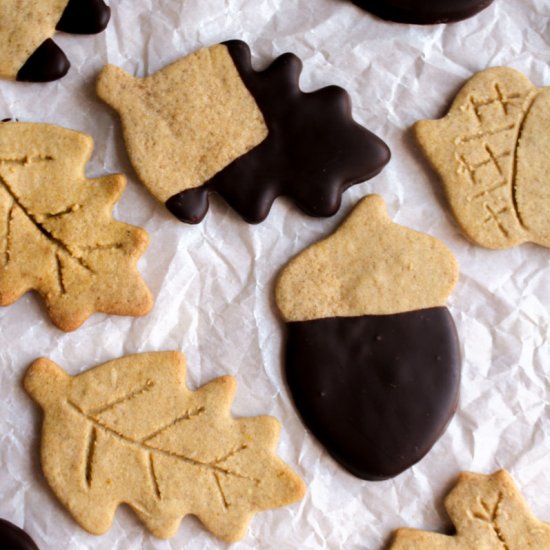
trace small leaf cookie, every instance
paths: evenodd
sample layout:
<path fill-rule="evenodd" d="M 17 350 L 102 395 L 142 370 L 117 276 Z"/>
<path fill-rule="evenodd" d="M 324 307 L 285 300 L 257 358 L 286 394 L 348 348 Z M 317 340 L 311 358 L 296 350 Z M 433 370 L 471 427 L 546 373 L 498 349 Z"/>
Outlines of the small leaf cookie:
<path fill-rule="evenodd" d="M 70 67 L 70 63 L 63 52 L 51 38 L 56 30 L 79 34 L 91 34 L 101 32 L 106 27 L 110 17 L 110 10 L 102 0 L 0 0 L 0 77 L 25 81 L 44 82 L 58 79 L 65 75 Z"/>
<path fill-rule="evenodd" d="M 280 429 L 277 419 L 265 416 L 234 419 L 229 412 L 235 391 L 235 379 L 229 376 L 218 378 L 195 391 L 189 391 L 185 384 L 185 360 L 183 354 L 175 352 L 133 354 L 104 364 L 72 378 L 50 360 L 42 358 L 32 364 L 25 377 L 25 389 L 44 411 L 42 434 L 41 461 L 45 476 L 55 494 L 82 527 L 95 535 L 105 533 L 110 527 L 118 504 L 128 503 L 148 529 L 156 536 L 167 539 L 175 534 L 183 517 L 193 513 L 217 537 L 230 542 L 242 538 L 254 513 L 292 503 L 302 498 L 305 485 L 274 453 Z"/>
<path fill-rule="evenodd" d="M 124 189 L 125 179 L 120 174 L 89 180 L 84 176 L 84 168 L 92 153 L 93 140 L 87 135 L 48 124 L 9 122 L 0 124 L 0 306 L 10 305 L 28 291 L 36 289 L 43 298 L 52 321 L 62 330 L 69 331 L 77 328 L 95 311 L 121 315 L 144 315 L 152 306 L 152 298 L 136 267 L 137 261 L 147 246 L 148 236 L 143 229 L 112 220 L 111 210 Z"/>
<path fill-rule="evenodd" d="M 456 407 L 460 375 L 459 345 L 453 320 L 444 303 L 457 281 L 458 270 L 456 261 L 448 249 L 436 239 L 393 223 L 388 216 L 381 196 L 369 196 L 362 200 L 333 235 L 311 246 L 290 261 L 280 274 L 275 289 L 277 305 L 287 323 L 285 362 L 286 378 L 297 408 L 305 424 L 338 462 L 358 478 L 377 480 L 395 476 L 421 459 L 443 433 Z"/>
<path fill-rule="evenodd" d="M 180 220 L 189 223 L 199 223 L 207 213 L 209 192 L 216 192 L 249 223 L 258 223 L 266 218 L 275 199 L 280 195 L 290 196 L 302 210 L 313 216 L 331 216 L 339 209 L 342 192 L 352 185 L 370 178 L 377 174 L 389 160 L 389 150 L 383 142 L 352 119 L 350 98 L 342 88 L 331 86 L 307 94 L 298 88 L 302 64 L 295 55 L 288 53 L 278 57 L 265 71 L 257 72 L 252 68 L 249 48 L 245 43 L 235 40 L 198 51 L 144 79 L 135 78 L 116 67 L 107 64 L 100 75 L 97 86 L 98 95 L 119 112 L 129 156 L 142 182 Z"/>
<path fill-rule="evenodd" d="M 479 245 L 493 249 L 507 248 L 530 241 L 550 248 L 550 176 L 550 88 L 537 89 L 524 75 L 511 68 L 499 67 L 483 71 L 473 76 L 457 95 L 447 115 L 439 120 L 424 120 L 416 123 L 414 130 L 421 148 L 441 178 L 453 213 L 466 236 Z"/>
<path fill-rule="evenodd" d="M 466 472 L 461 474 L 458 483 L 445 500 L 445 507 L 457 531 L 455 535 L 450 536 L 411 529 L 400 529 L 396 531 L 395 537 L 388 550 L 550 550 L 550 524 L 540 521 L 533 515 L 509 474 L 503 469 L 491 475 L 484 475 Z"/>

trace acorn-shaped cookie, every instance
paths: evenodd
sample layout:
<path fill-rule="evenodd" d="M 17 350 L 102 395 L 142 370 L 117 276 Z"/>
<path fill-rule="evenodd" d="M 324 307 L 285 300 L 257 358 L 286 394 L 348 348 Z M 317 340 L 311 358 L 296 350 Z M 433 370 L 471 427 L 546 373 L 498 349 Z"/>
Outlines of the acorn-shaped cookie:
<path fill-rule="evenodd" d="M 287 324 L 285 366 L 287 382 L 298 410 L 305 424 L 340 464 L 358 478 L 379 480 L 395 476 L 421 459 L 443 433 L 456 407 L 460 375 L 459 347 L 454 323 L 444 303 L 457 281 L 458 268 L 454 257 L 444 245 L 432 237 L 394 224 L 387 215 L 383 201 L 378 195 L 364 198 L 334 234 L 310 247 L 291 260 L 281 273 L 276 284 L 276 302 Z"/>
<path fill-rule="evenodd" d="M 56 30 L 77 34 L 95 34 L 105 29 L 110 17 L 110 8 L 101 0 L 0 0 L 0 77 L 22 81 L 43 82 L 55 80 L 65 75 L 70 67 L 70 63 L 64 53 L 51 38 Z"/>
<path fill-rule="evenodd" d="M 528 241 L 550 247 L 550 122 L 550 88 L 537 89 L 524 75 L 513 69 L 498 67 L 483 71 L 473 76 L 457 95 L 447 115 L 439 120 L 422 120 L 415 124 L 416 137 L 423 151 L 441 178 L 453 213 L 466 236 L 479 245 L 493 249 L 508 248 Z"/>
<path fill-rule="evenodd" d="M 307 214 L 320 217 L 334 215 L 340 206 L 341 194 L 350 186 L 375 176 L 390 159 L 390 151 L 383 141 L 353 120 L 349 95 L 338 86 L 329 86 L 310 93 L 303 93 L 298 86 L 302 63 L 294 54 L 282 54 L 265 70 L 259 72 L 252 69 L 250 51 L 244 42 L 235 40 L 202 49 L 143 79 L 133 77 L 118 67 L 107 65 L 100 75 L 97 86 L 98 95 L 120 113 L 128 154 L 141 181 L 180 221 L 198 224 L 208 212 L 210 192 L 217 192 L 248 223 L 259 223 L 266 218 L 275 199 L 282 195 L 290 197 Z"/>

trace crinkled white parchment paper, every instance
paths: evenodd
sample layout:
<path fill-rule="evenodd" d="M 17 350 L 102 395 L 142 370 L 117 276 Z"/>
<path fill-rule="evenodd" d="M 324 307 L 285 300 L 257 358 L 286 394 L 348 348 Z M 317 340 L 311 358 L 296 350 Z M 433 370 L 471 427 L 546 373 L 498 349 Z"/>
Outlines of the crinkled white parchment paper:
<path fill-rule="evenodd" d="M 227 547 L 207 533 L 193 517 L 185 518 L 175 538 L 164 542 L 151 537 L 127 507 L 119 508 L 111 531 L 99 538 L 85 533 L 60 506 L 46 484 L 39 466 L 39 412 L 21 388 L 25 368 L 38 356 L 49 356 L 72 374 L 123 355 L 152 350 L 183 350 L 188 357 L 188 383 L 194 388 L 224 373 L 236 376 L 239 386 L 233 408 L 235 415 L 273 414 L 284 423 L 278 453 L 305 478 L 309 491 L 302 503 L 256 515 L 244 540 L 233 547 L 240 549 L 384 548 L 393 529 L 403 525 L 443 531 L 450 527 L 441 502 L 462 469 L 488 473 L 502 467 L 510 470 L 536 514 L 550 521 L 550 410 L 546 393 L 550 387 L 550 343 L 547 336 L 550 319 L 550 251 L 530 244 L 497 253 L 467 243 L 448 212 L 438 181 L 414 147 L 409 127 L 418 119 L 442 117 L 459 87 L 475 72 L 499 64 L 521 69 L 537 86 L 550 85 L 550 5 L 547 0 L 499 0 L 475 18 L 457 24 L 419 27 L 386 23 L 361 11 L 346 0 L 111 0 L 112 20 L 106 32 L 90 38 L 59 34 L 55 38 L 73 63 L 68 77 L 48 85 L 0 82 L 0 118 L 51 122 L 93 135 L 96 145 L 87 173 L 91 177 L 120 171 L 128 176 L 128 186 L 115 211 L 115 218 L 147 228 L 152 241 L 139 266 L 157 301 L 152 313 L 139 319 L 95 315 L 78 330 L 66 335 L 52 326 L 38 297 L 29 294 L 10 307 L 0 309 L 0 515 L 25 528 L 42 549 L 206 549 Z M 460 406 L 449 428 L 425 459 L 395 479 L 377 483 L 361 481 L 344 472 L 305 431 L 294 410 L 282 378 L 281 355 L 283 330 L 273 305 L 273 277 L 286 261 L 306 246 L 331 232 L 363 194 L 380 192 L 396 222 L 441 238 L 460 259 L 461 278 L 449 302 L 461 339 L 463 366 Z M 258 69 L 285 51 L 293 51 L 305 61 L 301 85 L 307 91 L 331 84 L 342 85 L 352 96 L 354 117 L 384 139 L 392 149 L 393 160 L 378 177 L 346 191 L 340 213 L 330 219 L 309 219 L 286 200 L 277 200 L 267 221 L 257 226 L 246 225 L 219 198 L 213 198 L 207 219 L 197 227 L 179 223 L 139 185 L 124 149 L 117 116 L 94 96 L 94 80 L 103 63 L 112 62 L 141 77 L 194 50 L 234 37 L 249 42 Z"/>

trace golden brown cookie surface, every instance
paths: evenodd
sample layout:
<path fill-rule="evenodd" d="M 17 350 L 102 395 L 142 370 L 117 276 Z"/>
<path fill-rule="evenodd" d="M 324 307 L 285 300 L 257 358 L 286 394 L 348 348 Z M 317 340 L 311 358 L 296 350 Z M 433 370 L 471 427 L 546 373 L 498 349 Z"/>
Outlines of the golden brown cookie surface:
<path fill-rule="evenodd" d="M 415 125 L 415 134 L 422 149 L 442 180 L 451 209 L 466 236 L 478 244 L 493 249 L 507 248 L 528 241 L 550 247 L 550 225 L 547 214 L 550 204 L 549 157 L 547 153 L 550 142 L 550 94 L 547 88 L 538 89 L 523 75 L 514 69 L 499 67 L 477 73 L 469 80 L 456 97 L 447 115 L 439 120 L 422 120 Z"/>
<path fill-rule="evenodd" d="M 91 533 L 102 534 L 110 528 L 116 509 L 123 502 L 128 503 L 151 532 L 162 539 L 174 536 L 184 515 L 193 514 L 216 536 L 227 541 L 235 541 L 244 536 L 248 524 L 255 512 L 292 503 L 303 497 L 304 485 L 294 472 L 273 453 L 281 427 L 275 418 L 265 416 L 234 419 L 229 412 L 235 389 L 235 379 L 229 376 L 218 378 L 195 391 L 189 391 L 185 384 L 185 360 L 182 353 L 162 352 L 129 356 L 103 364 L 73 378 L 49 359 L 39 359 L 33 363 L 26 375 L 24 384 L 27 391 L 44 411 L 41 454 L 43 471 L 52 489 L 80 525 Z"/>
<path fill-rule="evenodd" d="M 550 550 L 550 524 L 540 521 L 533 515 L 509 474 L 503 470 L 490 475 L 485 475 L 470 473 L 462 473 L 457 484 L 445 500 L 445 507 L 457 531 L 456 535 L 449 536 L 412 529 L 398 529 L 389 550 Z"/>
<path fill-rule="evenodd" d="M 303 321 L 330 317 L 387 314 L 411 311 L 444 305 L 458 278 L 458 265 L 450 251 L 437 239 L 393 223 L 387 214 L 383 200 L 380 196 L 372 195 L 363 199 L 333 235 L 313 245 L 291 260 L 280 274 L 276 287 L 276 301 L 285 321 Z"/>
<path fill-rule="evenodd" d="M 136 267 L 137 261 L 147 246 L 148 236 L 143 229 L 112 220 L 111 210 L 124 189 L 125 179 L 120 174 L 89 180 L 84 176 L 84 168 L 92 153 L 93 143 L 90 136 L 52 125 L 25 123 L 2 123 L 0 130 L 0 305 L 9 305 L 31 290 L 36 290 L 43 298 L 52 321 L 60 328 L 67 331 L 77 329 L 94 311 L 123 315 L 144 315 L 152 306 L 152 298 Z"/>

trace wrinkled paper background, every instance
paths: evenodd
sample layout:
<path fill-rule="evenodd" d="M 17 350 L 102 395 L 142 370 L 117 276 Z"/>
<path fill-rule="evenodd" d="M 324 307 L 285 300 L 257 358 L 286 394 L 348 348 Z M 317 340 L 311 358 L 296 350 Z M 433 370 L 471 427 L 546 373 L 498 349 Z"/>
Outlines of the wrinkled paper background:
<path fill-rule="evenodd" d="M 188 383 L 193 389 L 222 374 L 237 376 L 238 389 L 232 412 L 237 415 L 275 414 L 284 424 L 278 452 L 308 482 L 308 494 L 300 504 L 255 515 L 245 539 L 233 546 L 239 549 L 384 548 L 394 527 L 407 526 L 443 531 L 451 527 L 441 502 L 462 469 L 488 473 L 502 467 L 510 470 L 536 514 L 550 522 L 550 476 L 547 459 L 550 443 L 550 411 L 546 394 L 550 384 L 550 344 L 547 337 L 550 315 L 550 251 L 530 244 L 497 253 L 466 242 L 446 208 L 440 186 L 414 146 L 409 128 L 417 119 L 442 117 L 458 89 L 473 73 L 494 65 L 508 65 L 523 71 L 537 86 L 550 85 L 550 5 L 547 0 L 499 0 L 475 18 L 457 24 L 419 27 L 386 23 L 366 14 L 346 0 L 111 0 L 112 20 L 106 32 L 90 38 L 58 34 L 55 39 L 73 62 L 69 76 L 48 86 L 0 81 L 0 118 L 50 122 L 91 134 L 97 144 L 86 174 L 92 177 L 120 171 L 128 176 L 128 187 L 115 209 L 115 218 L 147 228 L 152 241 L 139 266 L 157 301 L 153 311 L 143 319 L 119 318 L 96 314 L 77 331 L 65 335 L 51 324 L 39 299 L 30 293 L 0 313 L 0 515 L 25 528 L 42 549 L 133 549 L 226 548 L 189 516 L 170 542 L 151 537 L 127 506 L 118 509 L 111 531 L 98 538 L 80 529 L 51 493 L 39 467 L 39 411 L 21 388 L 25 368 L 38 356 L 49 356 L 72 374 L 123 355 L 152 350 L 183 350 L 188 357 Z M 332 231 L 362 195 L 380 192 L 394 221 L 440 238 L 457 255 L 461 268 L 460 282 L 448 302 L 458 328 L 464 358 L 460 407 L 447 432 L 424 460 L 393 480 L 376 483 L 361 481 L 344 472 L 306 432 L 297 417 L 283 381 L 281 367 L 282 327 L 273 303 L 273 277 L 294 254 Z M 94 81 L 103 63 L 112 62 L 141 77 L 196 49 L 235 37 L 249 42 L 258 69 L 285 51 L 293 51 L 303 59 L 302 89 L 311 90 L 334 83 L 345 87 L 352 96 L 354 117 L 384 139 L 392 149 L 392 161 L 379 176 L 346 192 L 340 213 L 329 219 L 309 219 L 285 199 L 277 200 L 267 221 L 257 226 L 246 225 L 219 198 L 212 198 L 208 218 L 198 227 L 179 223 L 139 185 L 124 149 L 117 116 L 94 96 Z"/>

